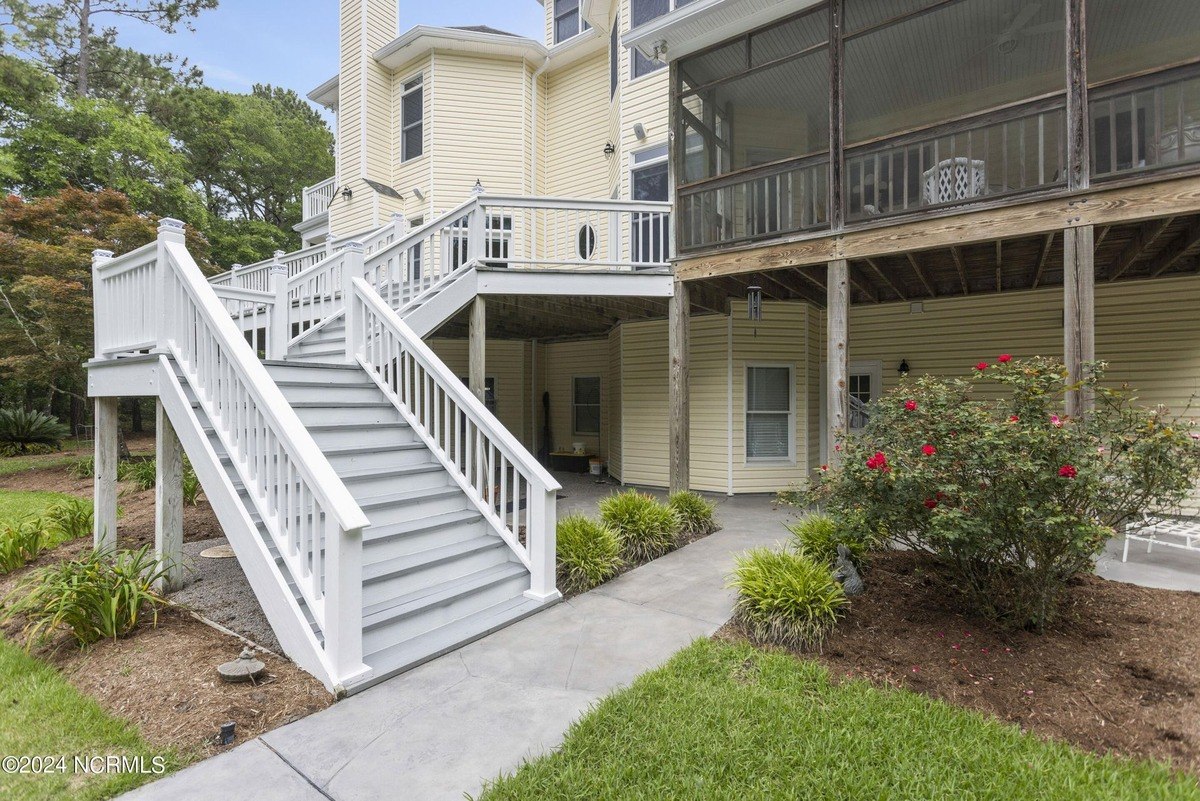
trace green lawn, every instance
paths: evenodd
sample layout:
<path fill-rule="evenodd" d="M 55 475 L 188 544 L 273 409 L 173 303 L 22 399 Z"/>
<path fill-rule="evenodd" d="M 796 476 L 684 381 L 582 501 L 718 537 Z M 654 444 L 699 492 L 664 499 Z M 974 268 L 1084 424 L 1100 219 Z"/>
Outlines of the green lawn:
<path fill-rule="evenodd" d="M 55 467 L 68 467 L 86 456 L 86 452 L 80 453 L 88 443 L 76 440 L 68 440 L 63 442 L 62 447 L 63 451 L 71 451 L 72 453 L 59 452 L 48 454 L 22 456 L 0 457 L 0 477 L 28 470 Z"/>
<path fill-rule="evenodd" d="M 153 757 L 161 757 L 168 771 L 179 767 L 176 754 L 154 752 L 142 739 L 134 727 L 108 714 L 93 701 L 77 691 L 54 669 L 32 657 L 8 641 L 0 640 L 0 757 L 63 755 L 66 760 L 66 773 L 54 769 L 41 775 L 13 773 L 7 769 L 0 771 L 0 798 L 24 801 L 47 799 L 92 799 L 107 798 L 153 778 L 137 773 L 88 774 L 76 772 L 73 758 L 99 756 L 142 757 L 148 771 L 153 768 Z"/>
<path fill-rule="evenodd" d="M 881 690 L 861 681 L 834 684 L 820 664 L 745 646 L 701 640 L 674 657 L 665 667 L 640 677 L 628 688 L 609 696 L 569 730 L 562 748 L 523 767 L 514 775 L 504 777 L 485 791 L 482 799 L 688 799 L 830 799 L 970 799 L 1050 799 L 1109 800 L 1200 799 L 1200 790 L 1194 778 L 1174 777 L 1164 765 L 1095 757 L 1061 743 L 1042 741 L 1011 726 L 910 692 Z"/>
<path fill-rule="evenodd" d="M 0 490 L 0 526 L 31 516 L 40 516 L 47 507 L 60 500 L 75 497 L 61 493 Z"/>

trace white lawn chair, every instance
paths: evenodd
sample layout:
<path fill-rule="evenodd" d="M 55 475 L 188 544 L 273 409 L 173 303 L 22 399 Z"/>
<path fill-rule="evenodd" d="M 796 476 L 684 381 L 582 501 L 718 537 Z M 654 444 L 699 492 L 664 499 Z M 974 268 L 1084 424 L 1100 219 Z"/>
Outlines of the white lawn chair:
<path fill-rule="evenodd" d="M 1146 513 L 1141 520 L 1131 522 L 1126 525 L 1122 561 L 1127 561 L 1130 541 L 1146 542 L 1146 554 L 1151 553 L 1154 545 L 1173 548 L 1200 553 L 1200 521 L 1166 517 Z"/>

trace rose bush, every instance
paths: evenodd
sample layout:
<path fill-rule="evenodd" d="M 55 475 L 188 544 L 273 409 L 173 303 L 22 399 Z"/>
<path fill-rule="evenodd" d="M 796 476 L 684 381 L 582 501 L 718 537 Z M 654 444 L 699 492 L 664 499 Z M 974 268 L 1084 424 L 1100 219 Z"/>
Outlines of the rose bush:
<path fill-rule="evenodd" d="M 1018 626 L 1040 627 L 1054 618 L 1065 587 L 1073 577 L 1091 570 L 1094 558 L 1122 525 L 1149 508 L 1169 508 L 1181 502 L 1200 480 L 1200 447 L 1187 422 L 1173 419 L 1166 409 L 1139 406 L 1129 388 L 1111 389 L 1099 384 L 1104 365 L 1094 364 L 1087 384 L 1067 386 L 1063 364 L 1046 358 L 1016 360 L 1004 353 L 995 364 L 980 361 L 969 379 L 920 378 L 903 382 L 875 405 L 865 430 L 840 442 L 841 465 L 822 470 L 807 490 L 785 496 L 784 500 L 822 507 L 838 518 L 863 527 L 869 536 L 929 551 L 949 565 L 956 584 L 978 611 Z M 1094 411 L 1076 420 L 1062 414 L 1066 391 L 1086 387 L 1096 398 Z M 984 398 L 974 393 L 981 383 L 993 390 Z"/>

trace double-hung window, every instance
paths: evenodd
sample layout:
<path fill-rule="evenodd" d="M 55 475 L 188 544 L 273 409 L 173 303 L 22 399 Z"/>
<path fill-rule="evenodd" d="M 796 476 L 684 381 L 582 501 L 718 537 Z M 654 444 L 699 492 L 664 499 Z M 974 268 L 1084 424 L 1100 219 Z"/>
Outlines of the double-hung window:
<path fill-rule="evenodd" d="M 614 98 L 618 87 L 619 79 L 619 64 L 620 46 L 619 42 L 620 24 L 620 16 L 615 16 L 610 36 L 609 54 L 610 64 L 610 101 Z"/>
<path fill-rule="evenodd" d="M 573 395 L 572 399 L 573 419 L 573 434 L 578 435 L 598 435 L 600 431 L 601 408 L 600 403 L 600 378 L 593 376 L 578 376 L 573 378 Z"/>
<path fill-rule="evenodd" d="M 401 161 L 408 161 L 423 155 L 423 76 L 418 75 L 403 84 L 401 103 Z"/>
<path fill-rule="evenodd" d="M 747 461 L 791 461 L 794 457 L 794 396 L 792 367 L 783 365 L 748 365 L 746 369 L 746 394 L 745 445 Z"/>
<path fill-rule="evenodd" d="M 632 0 L 631 13 L 631 29 L 635 29 L 640 26 L 688 4 L 694 0 Z M 632 49 L 631 66 L 632 77 L 637 78 L 655 71 L 666 66 L 665 62 L 646 57 L 635 48 Z"/>
<path fill-rule="evenodd" d="M 567 40 L 589 29 L 590 25 L 582 17 L 580 9 L 580 0 L 554 0 L 554 40 L 556 44 Z"/>

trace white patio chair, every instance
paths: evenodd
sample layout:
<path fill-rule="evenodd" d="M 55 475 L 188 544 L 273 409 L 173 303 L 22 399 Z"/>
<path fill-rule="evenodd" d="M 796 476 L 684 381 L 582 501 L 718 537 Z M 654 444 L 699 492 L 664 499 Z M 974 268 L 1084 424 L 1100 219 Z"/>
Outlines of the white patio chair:
<path fill-rule="evenodd" d="M 982 196 L 987 191 L 986 166 L 984 160 L 973 160 L 962 156 L 943 160 L 923 173 L 925 203 L 931 205 L 952 202 Z"/>
<path fill-rule="evenodd" d="M 1146 554 L 1151 553 L 1154 545 L 1173 548 L 1200 553 L 1200 521 L 1158 516 L 1147 512 L 1141 520 L 1132 521 L 1126 525 L 1122 558 L 1122 562 L 1127 561 L 1131 541 L 1146 542 Z"/>

